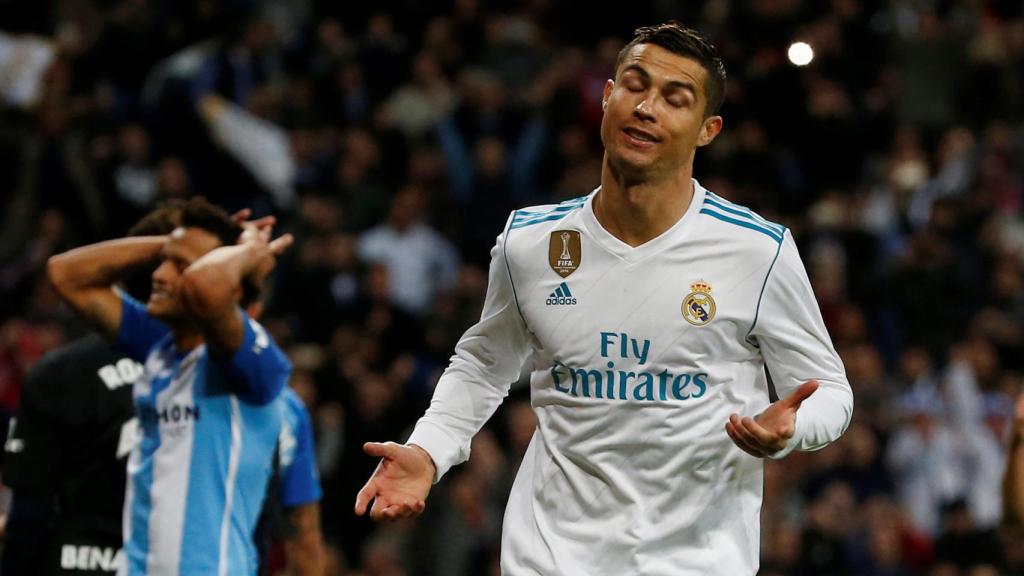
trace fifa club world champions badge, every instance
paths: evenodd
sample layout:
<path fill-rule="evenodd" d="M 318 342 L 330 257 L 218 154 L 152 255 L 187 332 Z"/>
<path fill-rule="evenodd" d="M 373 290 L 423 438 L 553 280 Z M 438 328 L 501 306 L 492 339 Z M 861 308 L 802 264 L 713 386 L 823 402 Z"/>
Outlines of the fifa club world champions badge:
<path fill-rule="evenodd" d="M 716 310 L 716 304 L 711 294 L 712 288 L 707 282 L 700 280 L 691 284 L 691 291 L 684 299 L 681 306 L 681 312 L 684 318 L 691 324 L 697 326 L 703 326 L 707 324 L 714 318 Z"/>
<path fill-rule="evenodd" d="M 551 268 L 563 278 L 567 277 L 575 271 L 580 266 L 582 253 L 580 232 L 575 230 L 559 230 L 551 233 L 549 244 L 549 261 Z"/>

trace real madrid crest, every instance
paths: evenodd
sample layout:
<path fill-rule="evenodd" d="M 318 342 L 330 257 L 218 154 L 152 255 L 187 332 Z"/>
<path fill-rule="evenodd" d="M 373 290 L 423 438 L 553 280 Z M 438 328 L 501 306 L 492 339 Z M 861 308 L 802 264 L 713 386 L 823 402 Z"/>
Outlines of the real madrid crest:
<path fill-rule="evenodd" d="M 716 310 L 716 304 L 711 294 L 712 288 L 707 282 L 700 280 L 691 284 L 691 291 L 684 299 L 681 306 L 681 312 L 684 318 L 691 324 L 697 326 L 703 326 L 707 324 L 714 318 Z"/>
<path fill-rule="evenodd" d="M 551 233 L 549 244 L 549 261 L 551 268 L 563 278 L 567 277 L 571 274 L 580 266 L 582 253 L 580 232 L 575 230 L 558 230 Z"/>

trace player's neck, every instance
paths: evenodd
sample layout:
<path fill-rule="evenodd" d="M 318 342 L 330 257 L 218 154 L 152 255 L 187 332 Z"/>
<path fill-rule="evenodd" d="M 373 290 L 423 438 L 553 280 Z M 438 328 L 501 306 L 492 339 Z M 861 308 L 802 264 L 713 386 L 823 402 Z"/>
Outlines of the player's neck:
<path fill-rule="evenodd" d="M 606 162 L 603 171 L 601 189 L 593 200 L 594 214 L 598 221 L 609 233 L 630 246 L 637 247 L 661 235 L 681 219 L 689 207 L 695 192 L 691 178 L 692 169 L 683 170 L 670 179 L 656 182 L 628 182 L 621 178 L 617 178 Z"/>

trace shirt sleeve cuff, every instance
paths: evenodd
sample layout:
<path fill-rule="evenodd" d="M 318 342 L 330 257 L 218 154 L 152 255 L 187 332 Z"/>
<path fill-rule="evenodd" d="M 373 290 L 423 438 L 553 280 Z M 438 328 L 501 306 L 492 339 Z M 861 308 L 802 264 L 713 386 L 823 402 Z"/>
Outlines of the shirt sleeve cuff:
<path fill-rule="evenodd" d="M 436 484 L 452 466 L 468 458 L 460 458 L 461 454 L 460 448 L 442 428 L 430 422 L 420 421 L 416 426 L 405 445 L 416 445 L 426 451 L 433 461 L 436 469 L 433 482 Z"/>

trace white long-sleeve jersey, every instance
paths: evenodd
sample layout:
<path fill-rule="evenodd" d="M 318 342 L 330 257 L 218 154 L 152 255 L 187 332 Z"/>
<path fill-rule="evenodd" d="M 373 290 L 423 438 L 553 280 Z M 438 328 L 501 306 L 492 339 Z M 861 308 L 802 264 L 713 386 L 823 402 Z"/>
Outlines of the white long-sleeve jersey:
<path fill-rule="evenodd" d="M 531 401 L 539 424 L 516 477 L 505 515 L 500 562 L 505 575 L 584 576 L 753 575 L 758 567 L 763 464 L 734 445 L 724 430 L 729 414 L 756 415 L 770 404 L 770 396 L 785 397 L 806 380 L 817 379 L 821 386 L 798 410 L 795 436 L 778 458 L 794 449 L 815 450 L 838 438 L 850 422 L 853 400 L 843 367 L 831 343 L 791 234 L 784 228 L 708 192 L 694 180 L 694 197 L 685 215 L 668 231 L 639 247 L 630 247 L 603 229 L 592 212 L 592 195 L 558 204 L 514 211 L 492 253 L 488 290 L 481 321 L 464 334 L 426 412 L 407 442 L 424 447 L 437 465 L 436 481 L 452 466 L 468 459 L 471 438 L 494 412 L 527 360 L 532 358 Z"/>

